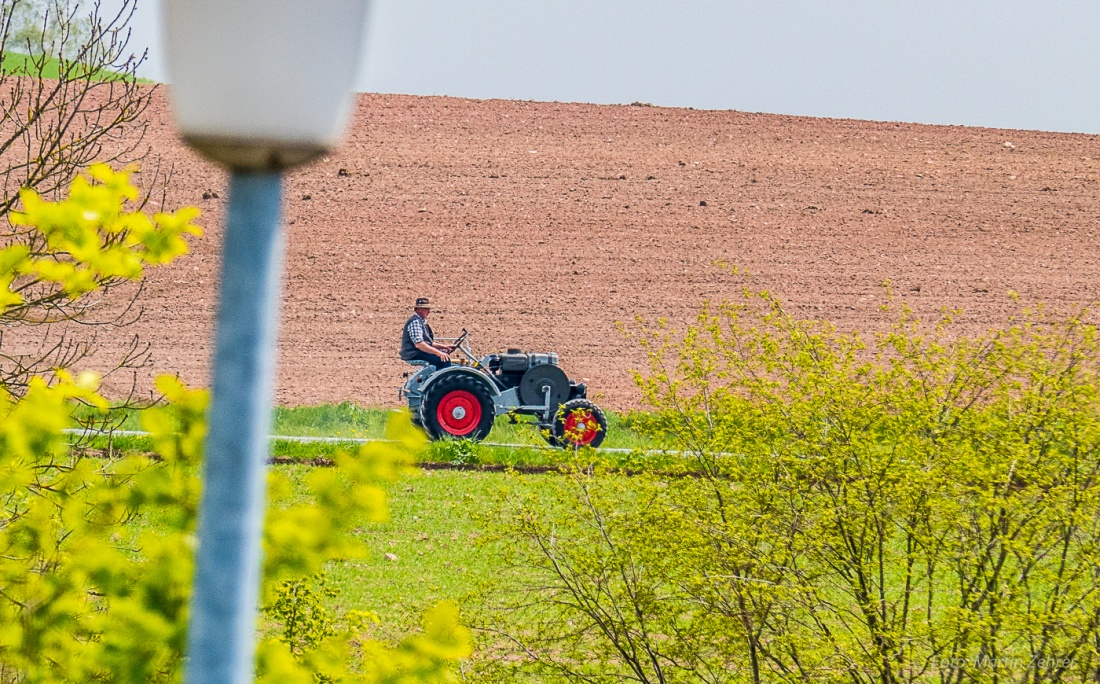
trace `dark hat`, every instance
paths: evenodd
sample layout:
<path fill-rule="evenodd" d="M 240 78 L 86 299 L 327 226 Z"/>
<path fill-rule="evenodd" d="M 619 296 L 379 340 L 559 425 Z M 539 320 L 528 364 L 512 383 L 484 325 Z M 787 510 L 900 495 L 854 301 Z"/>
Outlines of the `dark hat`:
<path fill-rule="evenodd" d="M 415 300 L 414 308 L 432 309 L 429 298 L 423 297 Z"/>

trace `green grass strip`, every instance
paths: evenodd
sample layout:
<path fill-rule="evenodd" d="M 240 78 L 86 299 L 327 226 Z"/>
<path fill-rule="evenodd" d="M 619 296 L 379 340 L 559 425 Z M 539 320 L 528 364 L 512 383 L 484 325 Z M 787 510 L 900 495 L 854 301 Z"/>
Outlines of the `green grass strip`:
<path fill-rule="evenodd" d="M 54 57 L 45 58 L 44 63 L 42 56 L 35 56 L 9 51 L 4 51 L 1 69 L 6 74 L 39 78 L 54 79 L 60 78 L 64 66 L 61 61 Z M 143 84 L 150 84 L 155 82 L 144 78 L 136 78 L 130 75 L 103 69 L 92 72 L 90 69 L 75 65 L 75 69 L 67 70 L 68 77 L 72 79 L 87 77 L 91 81 L 99 82 L 104 81 L 118 81 L 135 82 Z"/>
<path fill-rule="evenodd" d="M 530 418 L 520 416 L 515 423 L 507 416 L 499 416 L 485 444 L 463 440 L 447 440 L 430 443 L 422 458 L 423 463 L 441 466 L 476 468 L 482 466 L 528 469 L 553 468 L 568 461 L 570 455 L 563 450 L 550 448 Z M 277 407 L 274 413 L 273 434 L 283 436 L 356 439 L 384 439 L 384 426 L 392 409 L 364 408 L 350 402 L 338 404 L 300 407 Z M 623 469 L 660 467 L 672 463 L 673 457 L 651 453 L 667 447 L 640 434 L 632 428 L 633 415 L 607 412 L 608 433 L 596 457 L 601 465 Z M 354 443 L 305 443 L 277 440 L 272 443 L 272 456 L 280 462 L 295 461 L 306 463 L 332 458 L 339 451 L 357 448 Z M 152 451 L 152 441 L 149 437 L 114 435 L 90 438 L 87 447 L 111 452 Z M 117 430 L 141 431 L 140 410 L 118 411 L 113 427 Z"/>

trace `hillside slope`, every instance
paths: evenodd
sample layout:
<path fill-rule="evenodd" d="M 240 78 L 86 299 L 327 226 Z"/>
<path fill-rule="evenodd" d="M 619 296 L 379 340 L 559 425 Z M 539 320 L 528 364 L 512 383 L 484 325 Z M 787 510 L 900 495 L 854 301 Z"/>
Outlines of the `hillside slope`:
<path fill-rule="evenodd" d="M 844 329 L 880 330 L 886 279 L 922 314 L 958 306 L 962 330 L 977 331 L 1002 322 L 1015 308 L 1006 291 L 1058 307 L 1075 306 L 1100 294 L 1100 142 L 1093 136 L 836 120 L 664 108 L 363 95 L 348 142 L 335 154 L 289 177 L 287 189 L 288 258 L 283 306 L 278 400 L 286 405 L 350 400 L 373 405 L 395 405 L 404 365 L 395 358 L 400 329 L 415 296 L 430 296 L 439 307 L 431 321 L 439 335 L 454 334 L 466 326 L 481 353 L 510 347 L 558 351 L 570 376 L 586 378 L 611 409 L 637 405 L 628 370 L 642 366 L 642 355 L 616 330 L 616 322 L 639 316 L 687 322 L 705 300 L 735 295 L 745 281 L 711 265 L 716 259 L 738 264 L 751 272 L 750 284 L 777 292 L 798 316 L 828 319 Z M 206 382 L 226 177 L 182 147 L 174 135 L 162 91 L 150 133 L 164 162 L 176 165 L 171 202 L 199 204 L 208 233 L 191 255 L 151 278 L 144 293 L 145 315 L 135 330 L 153 345 L 154 371 L 177 370 L 190 382 Z"/>

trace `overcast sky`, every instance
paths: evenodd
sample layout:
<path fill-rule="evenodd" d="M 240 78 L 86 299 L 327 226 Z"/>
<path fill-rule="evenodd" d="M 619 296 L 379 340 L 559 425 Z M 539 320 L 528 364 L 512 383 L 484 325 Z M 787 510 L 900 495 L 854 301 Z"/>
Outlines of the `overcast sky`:
<path fill-rule="evenodd" d="M 373 0 L 359 90 L 375 92 L 602 103 L 648 102 L 658 105 L 865 119 L 1100 133 L 1100 0 L 543 0 Z M 166 81 L 159 26 L 159 0 L 140 0 L 134 43 L 151 47 L 145 74 Z"/>

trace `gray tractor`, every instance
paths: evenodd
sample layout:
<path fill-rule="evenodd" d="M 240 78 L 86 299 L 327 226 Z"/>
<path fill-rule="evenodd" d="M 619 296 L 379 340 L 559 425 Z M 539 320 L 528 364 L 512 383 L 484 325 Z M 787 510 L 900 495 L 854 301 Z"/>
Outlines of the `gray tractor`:
<path fill-rule="evenodd" d="M 453 366 L 439 370 L 423 362 L 412 362 L 420 368 L 405 374 L 406 381 L 399 394 L 406 402 L 415 422 L 424 428 L 432 439 L 465 438 L 480 441 L 488 435 L 498 415 L 532 416 L 541 433 L 550 444 L 561 447 L 599 446 L 606 435 L 607 421 L 601 409 L 586 398 L 586 384 L 571 381 L 559 366 L 557 353 L 526 353 L 516 349 L 476 358 L 470 350 L 467 331 L 463 330 L 461 336 L 454 340 L 455 353 L 451 355 Z"/>

